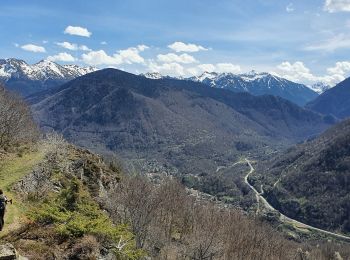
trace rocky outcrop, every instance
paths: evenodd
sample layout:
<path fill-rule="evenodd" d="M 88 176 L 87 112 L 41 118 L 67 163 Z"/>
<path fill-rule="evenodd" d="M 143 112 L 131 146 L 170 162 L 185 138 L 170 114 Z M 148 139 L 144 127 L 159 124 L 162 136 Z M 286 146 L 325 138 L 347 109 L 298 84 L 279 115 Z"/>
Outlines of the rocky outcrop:
<path fill-rule="evenodd" d="M 0 245 L 0 260 L 13 260 L 20 259 L 17 257 L 17 253 L 13 245 L 9 243 L 7 243 L 3 245 Z"/>

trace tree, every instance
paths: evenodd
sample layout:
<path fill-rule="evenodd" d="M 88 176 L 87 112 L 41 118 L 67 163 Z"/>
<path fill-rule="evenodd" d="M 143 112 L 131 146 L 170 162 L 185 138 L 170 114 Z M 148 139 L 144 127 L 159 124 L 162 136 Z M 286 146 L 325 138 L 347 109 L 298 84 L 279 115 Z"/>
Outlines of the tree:
<path fill-rule="evenodd" d="M 38 130 L 35 123 L 33 119 L 29 108 L 23 100 L 17 96 L 7 91 L 4 87 L 0 86 L 0 149 L 9 149 L 14 146 L 18 146 L 25 143 L 33 142 L 38 136 Z"/>

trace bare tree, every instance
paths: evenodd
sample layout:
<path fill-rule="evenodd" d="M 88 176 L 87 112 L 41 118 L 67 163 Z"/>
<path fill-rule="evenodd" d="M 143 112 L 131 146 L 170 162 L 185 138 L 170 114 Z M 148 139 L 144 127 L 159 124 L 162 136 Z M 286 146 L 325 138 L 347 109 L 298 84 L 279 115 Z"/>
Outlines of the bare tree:
<path fill-rule="evenodd" d="M 0 85 L 0 148 L 5 149 L 18 145 L 22 143 L 32 142 L 38 137 L 38 133 L 37 128 L 34 122 L 29 108 L 23 100 L 15 95 L 7 91 Z"/>

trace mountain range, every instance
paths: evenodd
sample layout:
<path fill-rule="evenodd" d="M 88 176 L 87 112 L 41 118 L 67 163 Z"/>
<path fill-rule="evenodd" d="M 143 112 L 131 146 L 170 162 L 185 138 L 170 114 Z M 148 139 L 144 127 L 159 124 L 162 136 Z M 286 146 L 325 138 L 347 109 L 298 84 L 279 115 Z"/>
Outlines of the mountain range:
<path fill-rule="evenodd" d="M 92 67 L 81 67 L 77 65 L 60 65 L 54 62 L 46 60 L 42 60 L 36 64 L 30 65 L 22 60 L 10 58 L 12 59 L 0 59 L 0 82 L 4 83 L 7 87 L 9 89 L 25 96 L 58 86 L 68 81 L 91 72 L 96 71 L 96 68 Z"/>
<path fill-rule="evenodd" d="M 312 136 L 327 128 L 332 122 L 322 115 L 304 109 L 280 97 L 266 95 L 254 96 L 248 93 L 237 93 L 224 89 L 208 88 L 204 83 L 166 78 L 154 80 L 113 69 L 103 69 L 75 79 L 58 88 L 42 92 L 29 98 L 35 118 L 43 129 L 57 131 L 63 134 L 69 141 L 102 154 L 111 154 L 115 152 L 123 158 L 133 161 L 133 166 L 137 165 L 143 171 L 153 171 L 163 169 L 172 173 L 197 173 L 215 171 L 217 164 L 234 160 L 243 153 L 259 153 L 303 140 Z"/>
<path fill-rule="evenodd" d="M 253 71 L 243 74 L 223 73 L 209 72 L 205 72 L 199 76 L 190 77 L 185 80 L 200 82 L 211 87 L 216 88 L 227 89 L 236 92 L 247 92 L 253 95 L 275 95 L 284 98 L 301 106 L 303 106 L 308 102 L 314 99 L 318 96 L 317 92 L 303 84 L 299 84 L 266 72 L 260 73 Z M 151 79 L 160 79 L 165 77 L 158 73 L 145 73 L 144 76 Z M 327 87 L 319 85 L 314 87 L 320 92 Z"/>
<path fill-rule="evenodd" d="M 302 84 L 295 83 L 288 80 L 265 72 L 259 73 L 252 71 L 248 73 L 241 74 L 206 72 L 199 76 L 188 78 L 180 77 L 176 79 L 181 79 L 199 82 L 211 87 L 227 89 L 236 92 L 247 92 L 254 95 L 273 95 L 281 97 L 293 102 L 301 106 L 314 99 L 329 87 L 322 83 L 318 83 L 311 87 L 308 87 Z M 0 82 L 4 83 L 10 89 L 26 97 L 32 94 L 56 87 L 65 83 L 75 78 L 97 70 L 95 67 L 81 67 L 77 65 L 60 65 L 52 61 L 43 60 L 35 64 L 31 65 L 22 60 L 12 58 L 10 59 L 0 59 Z M 142 76 L 153 79 L 173 78 L 168 76 L 164 76 L 156 72 L 141 74 Z"/>

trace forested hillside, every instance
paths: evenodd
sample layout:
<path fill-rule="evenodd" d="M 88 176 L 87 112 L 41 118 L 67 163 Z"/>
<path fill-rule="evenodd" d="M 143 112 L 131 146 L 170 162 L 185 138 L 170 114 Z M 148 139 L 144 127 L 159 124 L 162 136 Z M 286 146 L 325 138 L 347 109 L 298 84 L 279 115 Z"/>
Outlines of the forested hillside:
<path fill-rule="evenodd" d="M 288 216 L 317 227 L 338 231 L 345 233 L 350 233 L 350 181 L 350 121 L 346 120 L 333 127 L 314 140 L 306 142 L 290 149 L 285 153 L 262 164 L 258 170 L 259 175 L 255 179 L 255 186 L 259 188 L 262 184 L 266 198 L 276 207 Z"/>

